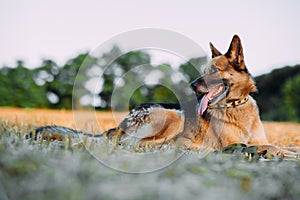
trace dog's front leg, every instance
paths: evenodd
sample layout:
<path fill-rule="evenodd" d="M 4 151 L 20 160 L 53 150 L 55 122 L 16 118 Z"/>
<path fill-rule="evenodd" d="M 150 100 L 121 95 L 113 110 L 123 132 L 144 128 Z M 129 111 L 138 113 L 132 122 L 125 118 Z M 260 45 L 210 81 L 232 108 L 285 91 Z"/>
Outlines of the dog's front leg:
<path fill-rule="evenodd" d="M 261 123 L 260 119 L 256 119 L 253 123 L 253 124 L 250 131 L 250 137 L 248 143 L 249 145 L 253 144 L 254 145 L 265 145 L 269 144 L 268 140 L 267 140 L 264 128 L 262 122 Z"/>

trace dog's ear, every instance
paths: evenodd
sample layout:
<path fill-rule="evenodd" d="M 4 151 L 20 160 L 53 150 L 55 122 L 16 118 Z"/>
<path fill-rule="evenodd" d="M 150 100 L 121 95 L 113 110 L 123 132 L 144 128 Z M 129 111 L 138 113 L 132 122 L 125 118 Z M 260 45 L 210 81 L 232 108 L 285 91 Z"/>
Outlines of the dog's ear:
<path fill-rule="evenodd" d="M 226 54 L 225 55 L 228 59 L 230 63 L 234 66 L 236 70 L 243 71 L 247 71 L 244 61 L 243 49 L 242 46 L 241 41 L 239 37 L 240 36 L 234 35 L 233 39 L 232 40 L 229 48 Z"/>
<path fill-rule="evenodd" d="M 222 55 L 213 45 L 211 42 L 209 43 L 212 55 L 212 58 Z"/>

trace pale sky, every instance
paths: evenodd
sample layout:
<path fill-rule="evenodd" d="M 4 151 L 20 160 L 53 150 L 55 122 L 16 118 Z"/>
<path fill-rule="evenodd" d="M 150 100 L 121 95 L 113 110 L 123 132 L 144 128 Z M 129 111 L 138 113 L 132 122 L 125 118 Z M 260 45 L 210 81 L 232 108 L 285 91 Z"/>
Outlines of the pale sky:
<path fill-rule="evenodd" d="M 209 44 L 210 40 L 220 51 L 225 53 L 233 35 L 237 34 L 241 37 L 244 48 L 245 60 L 246 64 L 253 75 L 257 75 L 268 72 L 275 67 L 280 67 L 288 64 L 292 65 L 300 63 L 300 1 L 294 0 L 287 0 L 283 1 L 269 0 L 234 1 L 230 0 L 223 1 L 175 0 L 153 0 L 149 1 L 143 0 L 109 0 L 105 1 L 99 0 L 87 0 L 83 1 L 67 0 L 43 0 L 0 0 L 0 66 L 6 65 L 14 67 L 17 59 L 23 59 L 28 67 L 37 67 L 43 59 L 49 58 L 62 65 L 69 59 L 79 54 L 93 49 L 118 34 L 140 28 L 158 28 L 171 30 L 187 36 L 198 44 L 209 54 Z"/>

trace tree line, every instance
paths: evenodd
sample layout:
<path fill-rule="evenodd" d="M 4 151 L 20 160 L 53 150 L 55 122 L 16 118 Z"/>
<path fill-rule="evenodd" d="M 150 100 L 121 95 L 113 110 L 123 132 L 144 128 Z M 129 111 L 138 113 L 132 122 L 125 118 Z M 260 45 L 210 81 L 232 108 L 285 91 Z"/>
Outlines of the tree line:
<path fill-rule="evenodd" d="M 255 77 L 257 88 L 258 86 L 258 93 L 253 94 L 257 102 L 260 109 L 261 115 L 263 120 L 278 121 L 300 121 L 300 65 L 296 65 L 294 66 L 286 66 L 278 69 L 274 69 L 272 72 Z"/>
<path fill-rule="evenodd" d="M 151 65 L 151 53 L 141 50 L 125 53 L 123 55 L 120 49 L 116 45 L 112 49 L 102 55 L 98 58 L 93 57 L 87 53 L 81 54 L 67 61 L 64 65 L 60 66 L 52 60 L 44 60 L 40 66 L 32 69 L 27 68 L 24 62 L 20 60 L 16 62 L 16 66 L 12 67 L 5 66 L 0 69 L 0 106 L 5 106 L 31 108 L 72 109 L 72 105 L 78 107 L 93 107 L 99 110 L 115 109 L 120 110 L 126 109 L 127 104 L 131 107 L 144 102 L 169 102 L 173 103 L 185 101 L 194 96 L 189 88 L 187 83 L 195 79 L 200 75 L 199 66 L 203 66 L 207 61 L 206 57 L 194 58 L 184 62 L 175 69 L 166 63 L 155 65 Z M 257 101 L 261 114 L 263 120 L 282 121 L 300 121 L 300 64 L 292 67 L 288 66 L 274 70 L 270 73 L 259 76 L 255 78 L 259 92 L 253 95 Z M 74 82 L 80 84 L 74 88 Z M 114 59 L 114 56 L 120 54 L 122 55 Z"/>

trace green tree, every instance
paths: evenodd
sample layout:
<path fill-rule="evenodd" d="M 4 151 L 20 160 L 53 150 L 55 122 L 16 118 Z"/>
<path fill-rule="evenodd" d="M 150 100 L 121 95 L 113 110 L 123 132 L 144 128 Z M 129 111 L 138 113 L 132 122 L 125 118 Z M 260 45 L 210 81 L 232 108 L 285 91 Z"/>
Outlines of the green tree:
<path fill-rule="evenodd" d="M 40 107 L 46 107 L 49 105 L 47 100 L 45 96 L 44 97 L 45 90 L 37 85 L 35 83 L 32 78 L 32 71 L 25 67 L 23 61 L 17 61 L 17 65 L 15 68 L 11 68 L 5 67 L 1 69 L 0 78 L 0 106 L 28 107 L 36 107 L 37 104 Z"/>
<path fill-rule="evenodd" d="M 288 120 L 297 121 L 299 122 L 300 120 L 300 74 L 292 79 L 288 80 L 284 85 L 283 90 L 284 95 L 283 98 L 284 105 L 286 109 L 286 116 Z"/>
<path fill-rule="evenodd" d="M 258 89 L 258 93 L 253 94 L 254 98 L 255 98 L 260 109 L 261 116 L 263 120 L 280 121 L 286 121 L 291 119 L 286 116 L 286 111 L 284 107 L 284 93 L 283 95 L 284 90 L 283 88 L 286 82 L 300 74 L 300 65 L 292 66 L 285 66 L 285 67 L 273 70 L 271 73 L 261 75 L 255 78 L 256 84 Z"/>
<path fill-rule="evenodd" d="M 38 70 L 47 72 L 49 81 L 45 81 L 46 96 L 51 103 L 51 108 L 59 108 L 72 109 L 72 102 L 73 88 L 75 80 L 81 65 L 83 61 L 87 58 L 88 54 L 80 54 L 74 58 L 69 60 L 63 67 L 59 68 L 52 62 L 45 62 L 43 66 Z"/>
<path fill-rule="evenodd" d="M 117 100 L 115 107 L 120 110 L 125 109 L 124 106 L 127 103 L 122 101 L 129 95 L 133 93 L 137 82 L 141 81 L 145 75 L 151 71 L 151 68 L 147 69 L 141 74 L 137 67 L 142 66 L 146 64 L 150 64 L 150 55 L 143 51 L 134 51 L 126 53 L 119 57 L 117 56 L 121 54 L 121 50 L 115 45 L 109 52 L 103 55 L 100 59 L 102 64 L 101 68 L 105 69 L 101 78 L 103 81 L 103 86 L 101 91 L 99 95 L 101 99 L 101 104 L 100 109 L 111 109 L 111 101 L 113 90 L 117 88 L 117 90 L 120 89 L 115 100 Z M 137 95 L 134 99 L 134 103 L 138 102 L 137 98 L 140 99 L 141 95 Z"/>
<path fill-rule="evenodd" d="M 207 62 L 207 57 L 201 57 L 197 58 L 193 58 L 191 59 L 187 62 L 183 64 L 179 67 L 180 71 L 184 74 L 188 81 L 192 81 L 199 77 L 202 72 L 202 68 L 204 67 Z"/>

